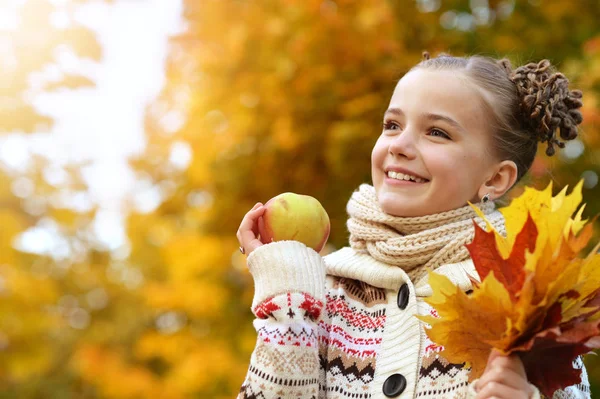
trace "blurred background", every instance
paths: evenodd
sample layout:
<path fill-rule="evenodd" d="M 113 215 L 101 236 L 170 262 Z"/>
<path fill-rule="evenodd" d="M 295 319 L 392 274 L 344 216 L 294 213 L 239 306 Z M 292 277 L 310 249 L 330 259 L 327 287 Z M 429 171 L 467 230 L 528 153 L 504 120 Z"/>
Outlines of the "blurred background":
<path fill-rule="evenodd" d="M 364 182 L 370 183 L 370 151 L 380 132 L 382 116 L 397 80 L 420 59 L 423 51 L 508 57 L 516 65 L 548 57 L 584 92 L 584 123 L 580 137 L 551 159 L 542 150 L 524 183 L 542 187 L 552 180 L 556 190 L 583 179 L 587 217 L 600 213 L 600 102 L 600 3 L 596 0 L 555 1 L 543 0 L 259 0 L 0 0 L 0 398 L 233 398 L 241 385 L 255 341 L 250 306 L 254 288 L 235 235 L 242 217 L 254 204 L 286 191 L 312 195 L 323 203 L 333 222 L 328 252 L 347 244 L 345 205 L 352 191 Z M 594 391 L 600 393 L 600 360 L 594 353 L 585 357 Z"/>

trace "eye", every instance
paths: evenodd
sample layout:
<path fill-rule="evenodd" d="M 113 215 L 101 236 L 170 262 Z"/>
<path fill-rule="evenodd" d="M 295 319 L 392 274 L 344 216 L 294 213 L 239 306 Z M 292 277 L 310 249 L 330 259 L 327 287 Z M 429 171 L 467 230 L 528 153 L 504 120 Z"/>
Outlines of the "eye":
<path fill-rule="evenodd" d="M 437 128 L 434 128 L 430 130 L 430 135 L 435 137 L 439 137 L 447 139 L 450 139 L 450 136 L 445 132 L 444 131 Z"/>
<path fill-rule="evenodd" d="M 383 130 L 398 130 L 400 129 L 400 125 L 397 123 L 393 121 L 384 121 L 383 124 Z"/>

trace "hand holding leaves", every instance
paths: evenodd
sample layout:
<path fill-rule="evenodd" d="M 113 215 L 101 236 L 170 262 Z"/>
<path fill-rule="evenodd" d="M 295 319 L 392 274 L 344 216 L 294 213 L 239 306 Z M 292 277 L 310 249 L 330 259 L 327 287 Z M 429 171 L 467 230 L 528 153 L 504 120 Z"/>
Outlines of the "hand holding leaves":
<path fill-rule="evenodd" d="M 527 379 L 524 366 L 518 355 L 503 356 L 497 351 L 493 349 L 488 359 L 486 368 L 482 376 L 475 385 L 477 393 L 476 398 L 488 398 L 527 399 L 532 397 L 533 390 Z"/>

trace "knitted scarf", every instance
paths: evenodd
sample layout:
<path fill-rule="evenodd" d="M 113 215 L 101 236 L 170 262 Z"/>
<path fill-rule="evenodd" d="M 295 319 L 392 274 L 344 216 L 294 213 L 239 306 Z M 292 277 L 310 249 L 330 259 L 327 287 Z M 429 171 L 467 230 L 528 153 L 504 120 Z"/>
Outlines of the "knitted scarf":
<path fill-rule="evenodd" d="M 374 187 L 363 183 L 352 195 L 347 205 L 348 218 L 347 225 L 350 235 L 350 246 L 357 251 L 366 252 L 375 259 L 384 263 L 400 267 L 408 274 L 412 281 L 416 281 L 427 273 L 427 269 L 434 269 L 444 264 L 460 262 L 471 258 L 464 244 L 470 243 L 474 236 L 473 218 L 482 228 L 486 224 L 473 210 L 469 205 L 453 210 L 430 215 L 415 217 L 399 217 L 390 215 L 384 212 L 379 205 Z M 495 209 L 495 203 L 491 201 L 477 204 L 497 231 L 505 236 L 504 218 L 501 213 Z"/>

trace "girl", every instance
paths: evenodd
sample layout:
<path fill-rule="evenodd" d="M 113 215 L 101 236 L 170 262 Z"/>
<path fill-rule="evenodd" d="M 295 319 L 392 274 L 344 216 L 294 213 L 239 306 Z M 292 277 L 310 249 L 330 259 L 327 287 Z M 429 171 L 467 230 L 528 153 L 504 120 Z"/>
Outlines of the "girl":
<path fill-rule="evenodd" d="M 568 81 L 561 73 L 555 73 L 547 60 L 512 69 L 508 61 L 476 56 L 464 58 L 443 55 L 432 59 L 428 55 L 398 82 L 384 116 L 382 132 L 372 151 L 372 185 L 363 184 L 352 195 L 347 206 L 350 245 L 324 257 L 297 241 L 261 243 L 256 226 L 265 209 L 260 202 L 243 217 L 237 236 L 255 282 L 253 308 L 258 339 L 239 398 L 540 398 L 539 390 L 529 383 L 519 356 L 502 356 L 492 351 L 482 377 L 470 384 L 464 364 L 451 364 L 438 354 L 441 349 L 428 340 L 423 323 L 413 316 L 432 312 L 423 299 L 432 293 L 425 276 L 430 267 L 445 275 L 466 292 L 472 288 L 468 275 L 477 275 L 464 245 L 473 239 L 472 219 L 484 226 L 467 202 L 477 203 L 497 230 L 504 231 L 502 216 L 493 202 L 507 192 L 527 172 L 535 156 L 538 141 L 546 144 L 548 156 L 577 136 L 577 125 L 581 123 L 581 92 L 568 89 Z M 555 393 L 554 398 L 582 398 L 590 396 L 586 372 L 580 359 L 573 366 L 581 369 L 581 383 Z"/>

